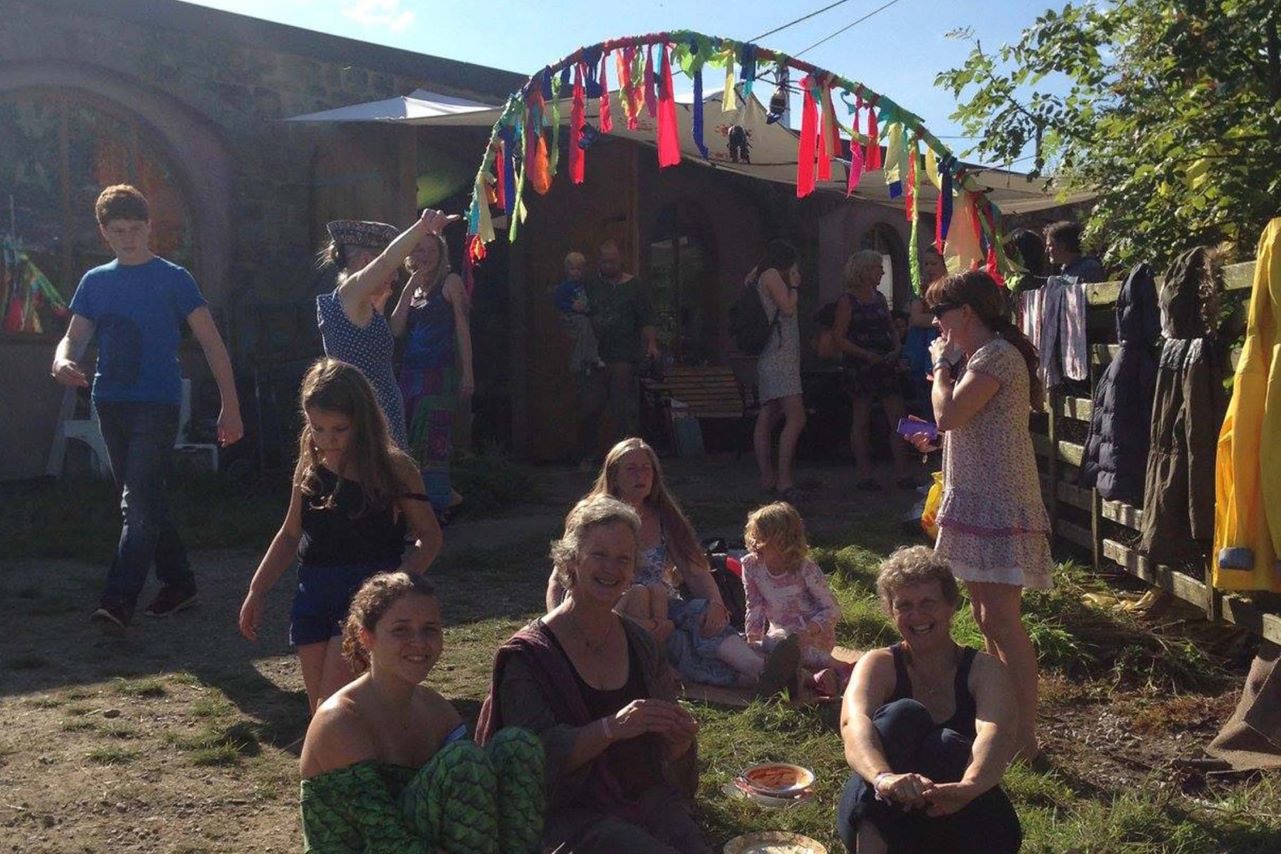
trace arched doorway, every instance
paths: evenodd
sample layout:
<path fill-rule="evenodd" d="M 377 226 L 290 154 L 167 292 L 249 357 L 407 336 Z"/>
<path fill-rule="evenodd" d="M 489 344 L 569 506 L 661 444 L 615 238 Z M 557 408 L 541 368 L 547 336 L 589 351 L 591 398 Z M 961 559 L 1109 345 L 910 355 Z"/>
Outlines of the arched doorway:
<path fill-rule="evenodd" d="M 92 209 L 101 187 L 120 182 L 136 185 L 149 198 L 152 220 L 152 248 L 159 254 L 188 268 L 196 268 L 198 252 L 190 197 L 164 146 L 141 120 L 111 102 L 79 90 L 27 88 L 0 93 L 0 234 L 13 257 L 23 256 L 45 274 L 65 300 L 69 300 L 83 272 L 113 258 L 100 236 Z M 0 298 L 6 307 L 20 296 L 13 281 Z M 63 325 L 48 317 L 40 325 L 46 333 L 60 333 Z"/>

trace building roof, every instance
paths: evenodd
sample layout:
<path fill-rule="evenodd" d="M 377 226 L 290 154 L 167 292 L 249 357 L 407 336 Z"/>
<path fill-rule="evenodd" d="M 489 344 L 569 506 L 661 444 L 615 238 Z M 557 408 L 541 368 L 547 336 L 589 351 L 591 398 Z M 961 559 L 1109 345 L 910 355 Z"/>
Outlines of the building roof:
<path fill-rule="evenodd" d="M 151 28 L 163 28 L 214 39 L 222 39 L 250 47 L 361 67 L 450 88 L 470 91 L 502 100 L 525 82 L 527 76 L 504 70 L 418 53 L 296 27 L 174 0 L 35 0 L 41 8 L 63 9 L 84 17 L 100 16 L 138 23 Z"/>

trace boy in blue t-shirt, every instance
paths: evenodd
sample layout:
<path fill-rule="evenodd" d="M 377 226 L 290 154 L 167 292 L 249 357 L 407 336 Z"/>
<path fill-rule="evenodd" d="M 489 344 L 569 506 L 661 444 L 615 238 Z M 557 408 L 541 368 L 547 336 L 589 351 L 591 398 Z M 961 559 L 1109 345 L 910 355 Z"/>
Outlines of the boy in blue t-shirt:
<path fill-rule="evenodd" d="M 89 379 L 77 363 L 96 334 L 98 348 L 92 395 L 115 484 L 121 491 L 122 531 L 100 603 L 92 618 L 111 633 L 122 633 L 129 623 L 153 560 L 162 588 L 145 612 L 163 617 L 192 605 L 198 593 L 184 547 L 168 511 L 165 493 L 166 470 L 177 435 L 182 386 L 178 352 L 184 320 L 200 344 L 219 388 L 222 406 L 218 422 L 218 440 L 224 446 L 240 440 L 243 430 L 230 359 L 204 299 L 191 275 L 183 268 L 154 255 L 149 248 L 150 223 L 147 199 L 134 187 L 122 184 L 105 188 L 96 201 L 95 214 L 102 235 L 117 259 L 85 273 L 71 302 L 72 320 L 53 357 L 52 377 L 72 388 L 89 386 Z"/>
<path fill-rule="evenodd" d="M 570 364 L 571 372 L 588 373 L 605 366 L 599 355 L 597 340 L 591 320 L 584 279 L 586 259 L 582 253 L 572 250 L 564 258 L 565 279 L 555 288 L 554 303 L 561 316 L 562 324 L 573 342 Z"/>

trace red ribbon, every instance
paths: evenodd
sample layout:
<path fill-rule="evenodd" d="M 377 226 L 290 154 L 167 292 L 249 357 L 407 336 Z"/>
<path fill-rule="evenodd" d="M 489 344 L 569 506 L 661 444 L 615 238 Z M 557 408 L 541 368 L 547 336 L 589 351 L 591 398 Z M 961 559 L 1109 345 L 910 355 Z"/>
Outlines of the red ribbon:
<path fill-rule="evenodd" d="M 846 194 L 847 199 L 854 192 L 862 176 L 864 165 L 863 147 L 851 140 L 850 151 L 850 163 L 848 175 Z"/>
<path fill-rule="evenodd" d="M 944 222 L 944 193 L 948 191 L 946 182 L 944 187 L 940 188 L 936 199 L 935 218 L 935 238 L 933 244 L 937 252 L 941 255 L 944 253 L 945 243 L 943 232 L 946 225 Z"/>
<path fill-rule="evenodd" d="M 868 105 L 867 135 L 868 139 L 865 162 L 868 170 L 877 170 L 882 168 L 882 157 L 879 142 L 879 133 L 875 108 L 875 101 Z"/>
<path fill-rule="evenodd" d="M 796 194 L 797 198 L 802 198 L 812 193 L 815 188 L 815 170 L 816 150 L 819 144 L 818 133 L 818 110 L 811 91 L 811 79 L 808 75 L 801 83 L 803 94 L 802 121 L 797 150 L 797 171 Z"/>
<path fill-rule="evenodd" d="M 659 95 L 657 107 L 657 134 L 658 156 L 660 168 L 680 164 L 681 158 L 671 67 L 668 46 L 665 44 L 660 47 L 661 53 L 662 91 Z"/>
<path fill-rule="evenodd" d="M 574 68 L 574 72 L 569 149 L 570 173 L 573 184 L 582 184 L 585 177 L 585 153 L 579 145 L 585 120 L 585 105 L 584 70 L 582 64 L 578 63 Z"/>
<path fill-rule="evenodd" d="M 599 105 L 599 124 L 601 133 L 609 133 L 613 131 L 610 95 L 608 85 L 607 70 L 608 54 L 602 53 L 598 76 L 598 80 L 601 90 Z"/>

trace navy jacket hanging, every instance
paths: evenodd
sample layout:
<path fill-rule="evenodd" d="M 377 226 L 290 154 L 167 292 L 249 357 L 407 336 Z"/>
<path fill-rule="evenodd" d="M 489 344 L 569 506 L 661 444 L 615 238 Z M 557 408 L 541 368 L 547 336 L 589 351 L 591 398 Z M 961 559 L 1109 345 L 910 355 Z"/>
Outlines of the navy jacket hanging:
<path fill-rule="evenodd" d="M 1094 394 L 1091 421 L 1085 444 L 1079 484 L 1087 488 L 1096 487 L 1101 497 L 1142 507 L 1157 370 L 1154 348 L 1160 337 L 1160 311 L 1152 268 L 1147 263 L 1140 263 L 1131 268 L 1115 303 L 1117 339 L 1120 349 L 1098 381 Z"/>

